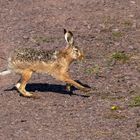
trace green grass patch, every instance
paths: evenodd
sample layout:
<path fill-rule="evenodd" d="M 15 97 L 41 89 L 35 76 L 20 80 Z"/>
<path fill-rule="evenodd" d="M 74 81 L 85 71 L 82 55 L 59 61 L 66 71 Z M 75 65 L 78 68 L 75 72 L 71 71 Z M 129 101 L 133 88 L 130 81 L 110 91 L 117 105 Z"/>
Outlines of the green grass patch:
<path fill-rule="evenodd" d="M 121 38 L 123 35 L 123 33 L 119 31 L 113 31 L 112 34 L 113 37 L 116 38 Z"/>
<path fill-rule="evenodd" d="M 100 70 L 100 69 L 99 65 L 95 65 L 91 67 L 86 69 L 85 72 L 89 74 L 97 74 L 98 76 L 98 74 Z"/>
<path fill-rule="evenodd" d="M 132 107 L 140 106 L 140 96 L 137 96 L 133 98 L 130 104 L 131 108 Z"/>
<path fill-rule="evenodd" d="M 131 57 L 129 56 L 131 55 L 129 55 L 124 52 L 115 52 L 111 54 L 110 54 L 108 58 L 107 59 L 107 66 L 112 66 L 116 64 L 116 62 L 120 62 L 124 63 L 128 62 L 128 59 L 129 61 Z"/>
<path fill-rule="evenodd" d="M 111 55 L 111 59 L 113 59 L 117 61 L 123 61 L 124 62 L 128 60 L 129 58 L 129 56 L 124 52 L 115 52 Z"/>
<path fill-rule="evenodd" d="M 130 27 L 134 24 L 129 20 L 127 20 L 123 22 L 123 25 L 126 27 Z"/>

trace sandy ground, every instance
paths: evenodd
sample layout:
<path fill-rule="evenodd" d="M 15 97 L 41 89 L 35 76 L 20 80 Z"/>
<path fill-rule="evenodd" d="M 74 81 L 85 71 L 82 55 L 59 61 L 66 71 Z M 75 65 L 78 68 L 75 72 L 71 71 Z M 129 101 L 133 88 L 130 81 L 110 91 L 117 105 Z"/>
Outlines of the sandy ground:
<path fill-rule="evenodd" d="M 74 90 L 71 96 L 65 91 L 65 83 L 60 82 L 47 75 L 39 74 L 34 74 L 26 89 L 34 93 L 38 93 L 41 97 L 40 99 L 29 99 L 19 96 L 18 92 L 13 87 L 20 77 L 14 73 L 0 78 L 0 140 L 140 140 L 140 51 L 140 0 L 95 0 L 47 0 L 0 0 L 0 56 L 7 59 L 11 51 L 17 47 L 34 47 L 42 49 L 60 49 L 64 48 L 66 44 L 64 39 L 63 28 L 71 30 L 74 35 L 75 43 L 84 50 L 86 56 L 85 61 L 73 63 L 70 69 L 71 74 L 74 79 L 88 85 L 94 89 L 90 97 L 82 96 L 86 94 L 78 90 Z M 0 58 L 0 71 L 7 69 L 7 61 Z M 139 101 L 135 99 L 139 97 Z"/>

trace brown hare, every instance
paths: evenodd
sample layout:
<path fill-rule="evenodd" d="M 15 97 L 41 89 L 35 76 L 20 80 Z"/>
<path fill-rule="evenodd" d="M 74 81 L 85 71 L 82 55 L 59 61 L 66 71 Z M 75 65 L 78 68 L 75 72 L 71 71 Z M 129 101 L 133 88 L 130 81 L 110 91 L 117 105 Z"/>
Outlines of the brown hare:
<path fill-rule="evenodd" d="M 5 75 L 10 73 L 13 71 L 21 75 L 21 81 L 16 84 L 16 87 L 22 96 L 27 97 L 33 97 L 35 96 L 31 93 L 25 90 L 26 85 L 29 80 L 31 77 L 33 72 L 40 73 L 46 73 L 52 76 L 58 80 L 65 82 L 70 85 L 72 85 L 83 91 L 88 91 L 88 89 L 70 78 L 68 71 L 70 64 L 75 60 L 83 59 L 84 55 L 82 51 L 76 46 L 74 44 L 73 35 L 71 31 L 66 31 L 68 30 L 64 29 L 64 35 L 67 45 L 63 50 L 57 51 L 49 51 L 36 49 L 30 48 L 18 48 L 13 51 L 8 60 L 8 68 L 10 68 L 6 71 L 1 72 L 0 75 Z"/>

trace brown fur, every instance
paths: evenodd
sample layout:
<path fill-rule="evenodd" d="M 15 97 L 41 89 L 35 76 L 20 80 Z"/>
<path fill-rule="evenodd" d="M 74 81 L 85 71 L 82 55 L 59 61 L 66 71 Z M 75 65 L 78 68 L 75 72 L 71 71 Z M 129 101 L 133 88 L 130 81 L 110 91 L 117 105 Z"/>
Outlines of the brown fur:
<path fill-rule="evenodd" d="M 66 48 L 60 51 L 51 51 L 39 50 L 31 48 L 21 48 L 15 49 L 9 59 L 9 68 L 16 72 L 17 73 L 21 74 L 21 83 L 17 83 L 16 87 L 23 96 L 28 97 L 32 97 L 33 95 L 25 90 L 26 85 L 29 80 L 31 77 L 33 72 L 42 73 L 46 73 L 61 81 L 65 82 L 78 88 L 85 91 L 88 89 L 84 87 L 70 78 L 68 71 L 70 64 L 75 60 L 82 59 L 83 57 L 83 53 L 79 48 L 74 46 L 73 38 L 73 34 L 69 31 L 64 30 L 65 36 L 65 37 L 67 44 Z"/>

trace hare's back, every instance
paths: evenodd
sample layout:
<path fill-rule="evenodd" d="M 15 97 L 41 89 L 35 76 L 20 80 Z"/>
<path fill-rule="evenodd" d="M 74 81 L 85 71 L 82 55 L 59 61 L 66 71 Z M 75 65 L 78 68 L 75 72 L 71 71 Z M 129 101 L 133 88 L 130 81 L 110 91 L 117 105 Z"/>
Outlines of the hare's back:
<path fill-rule="evenodd" d="M 11 60 L 13 61 L 28 62 L 44 61 L 44 62 L 52 60 L 54 60 L 56 56 L 55 57 L 56 51 L 52 50 L 46 51 L 47 50 L 42 50 L 31 48 L 17 48 L 17 50 L 16 48 L 11 56 Z"/>

